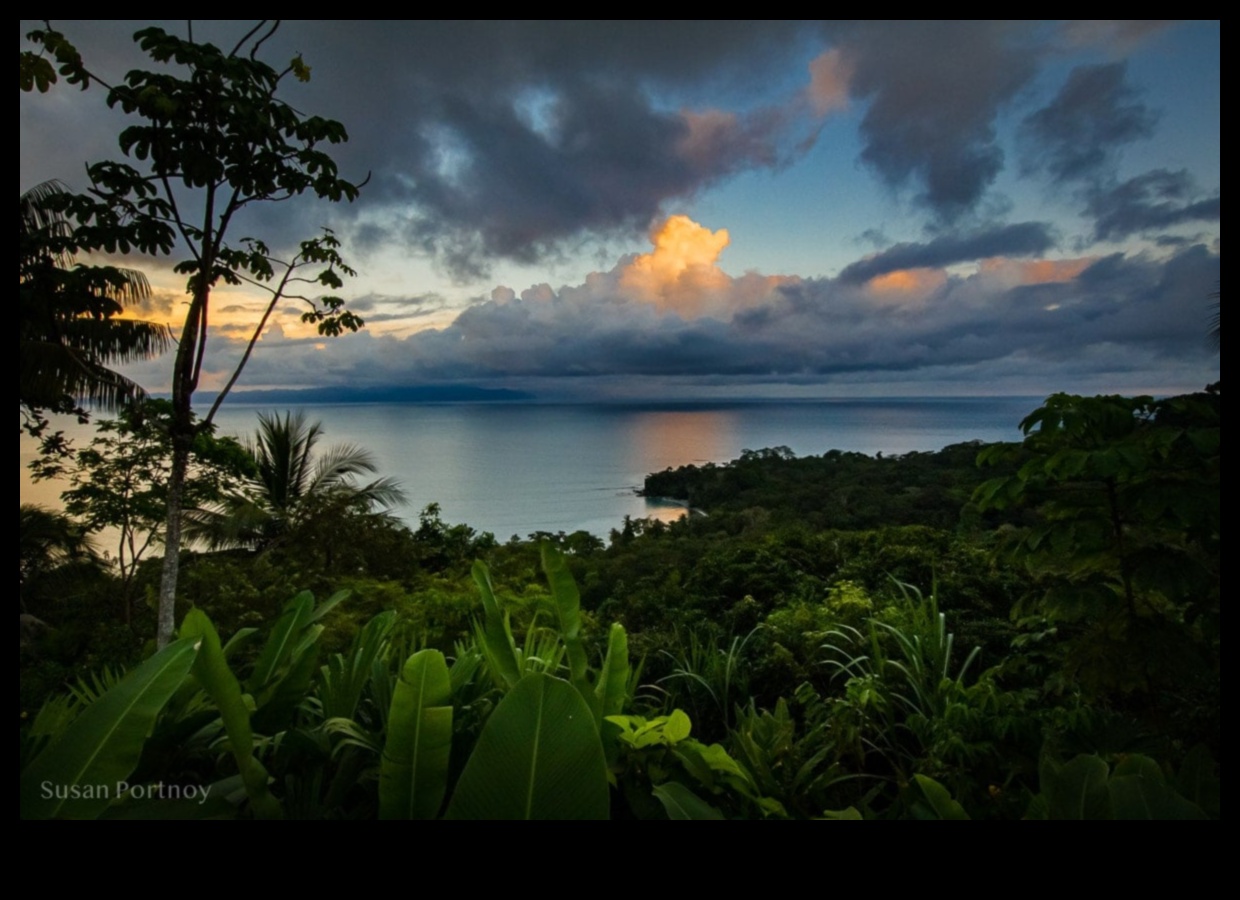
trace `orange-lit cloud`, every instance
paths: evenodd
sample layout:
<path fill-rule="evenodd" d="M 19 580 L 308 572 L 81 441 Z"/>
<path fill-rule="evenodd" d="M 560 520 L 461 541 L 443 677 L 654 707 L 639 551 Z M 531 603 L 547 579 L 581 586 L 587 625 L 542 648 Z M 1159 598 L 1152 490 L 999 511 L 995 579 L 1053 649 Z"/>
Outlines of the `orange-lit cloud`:
<path fill-rule="evenodd" d="M 673 215 L 651 232 L 651 238 L 654 248 L 653 252 L 640 255 L 621 271 L 620 286 L 665 311 L 676 312 L 685 316 L 695 316 L 703 312 L 711 295 L 726 290 L 731 279 L 716 264 L 718 257 L 731 241 L 726 229 L 712 231 L 684 215 Z"/>
<path fill-rule="evenodd" d="M 979 270 L 984 275 L 1001 277 L 1008 284 L 1038 284 L 1064 282 L 1072 281 L 1083 271 L 1096 261 L 1097 257 L 1088 257 L 1054 260 L 1047 259 L 1035 260 L 1022 260 L 1003 257 L 995 257 L 980 261 Z"/>
<path fill-rule="evenodd" d="M 855 66 L 839 49 L 833 49 L 819 55 L 809 64 L 811 80 L 806 90 L 811 106 L 820 117 L 838 109 L 845 109 L 848 105 L 848 90 Z"/>
<path fill-rule="evenodd" d="M 872 297 L 885 305 L 898 305 L 902 306 L 919 304 L 929 295 L 943 287 L 947 281 L 947 273 L 941 268 L 911 268 L 897 270 L 874 277 L 867 282 L 866 288 Z"/>
<path fill-rule="evenodd" d="M 685 319 L 706 315 L 725 315 L 769 302 L 779 286 L 801 281 L 796 276 L 762 275 L 753 271 L 734 278 L 718 267 L 718 258 L 731 241 L 727 229 L 712 231 L 684 215 L 673 215 L 652 230 L 650 237 L 654 247 L 652 252 L 640 255 L 619 267 L 616 274 L 620 290 L 628 296 Z M 605 291 L 608 277 L 595 272 L 585 280 L 591 294 Z"/>

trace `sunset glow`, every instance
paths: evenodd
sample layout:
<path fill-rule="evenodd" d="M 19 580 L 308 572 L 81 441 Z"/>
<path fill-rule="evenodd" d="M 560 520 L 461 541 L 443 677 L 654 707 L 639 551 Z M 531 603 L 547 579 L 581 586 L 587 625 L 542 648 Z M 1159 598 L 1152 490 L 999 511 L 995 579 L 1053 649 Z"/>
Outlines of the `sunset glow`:
<path fill-rule="evenodd" d="M 909 298 L 926 294 L 942 286 L 947 280 L 947 274 L 940 269 L 918 268 L 894 271 L 871 279 L 867 285 L 867 289 L 874 294 L 890 299 Z"/>
<path fill-rule="evenodd" d="M 711 293 L 725 288 L 730 279 L 716 264 L 719 256 L 731 241 L 727 229 L 712 231 L 684 215 L 673 215 L 650 233 L 654 251 L 637 257 L 623 270 L 620 281 L 621 286 L 663 310 L 689 316 L 700 314 L 708 303 Z"/>

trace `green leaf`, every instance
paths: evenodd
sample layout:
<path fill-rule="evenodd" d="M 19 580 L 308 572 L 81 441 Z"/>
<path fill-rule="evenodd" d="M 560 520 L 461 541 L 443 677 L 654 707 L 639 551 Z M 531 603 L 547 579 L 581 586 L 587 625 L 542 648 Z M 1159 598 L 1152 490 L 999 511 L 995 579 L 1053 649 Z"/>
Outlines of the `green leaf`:
<path fill-rule="evenodd" d="M 653 791 L 654 796 L 660 801 L 671 820 L 722 820 L 723 816 L 720 811 L 703 800 L 682 784 L 675 782 L 667 782 L 655 787 Z"/>
<path fill-rule="evenodd" d="M 1166 784 L 1162 771 L 1154 760 L 1139 754 L 1130 754 L 1119 763 L 1112 774 L 1109 785 L 1113 818 L 1119 820 L 1174 820 L 1203 819 L 1208 818 L 1200 807 L 1186 799 Z"/>
<path fill-rule="evenodd" d="M 307 620 L 307 624 L 317 622 L 324 618 L 328 613 L 338 605 L 350 597 L 352 592 L 348 590 L 341 590 L 334 594 L 315 609 Z"/>
<path fill-rule="evenodd" d="M 308 624 L 313 614 L 313 595 L 308 591 L 302 591 L 287 604 L 272 630 L 247 683 L 248 690 L 252 693 L 257 693 L 271 682 L 279 669 L 292 653 L 298 638 L 298 633 L 304 625 Z"/>
<path fill-rule="evenodd" d="M 309 82 L 311 75 L 311 68 L 304 61 L 301 55 L 299 54 L 290 61 L 290 68 L 297 80 L 301 82 Z"/>
<path fill-rule="evenodd" d="M 516 686 L 521 677 L 521 665 L 509 625 L 494 596 L 487 567 L 480 561 L 475 561 L 472 568 L 472 576 L 480 591 L 484 608 L 484 621 L 479 634 L 479 645 L 483 649 L 493 676 L 501 687 L 509 690 Z"/>
<path fill-rule="evenodd" d="M 970 817 L 958 801 L 953 799 L 947 789 L 935 780 L 920 774 L 915 774 L 913 777 L 934 813 L 935 817 L 941 820 L 969 820 Z"/>
<path fill-rule="evenodd" d="M 630 674 L 630 666 L 626 631 L 620 623 L 614 623 L 610 626 L 607 650 L 595 689 L 596 705 L 596 720 L 600 727 L 607 716 L 622 714 L 627 694 L 627 687 Z"/>
<path fill-rule="evenodd" d="M 442 652 L 427 649 L 414 654 L 406 662 L 393 694 L 388 720 L 388 734 L 382 757 L 379 789 L 380 819 L 431 819 L 437 814 L 446 791 L 452 739 L 453 713 L 449 672 Z"/>
<path fill-rule="evenodd" d="M 673 710 L 666 719 L 666 724 L 662 727 L 669 745 L 674 745 L 689 738 L 692 730 L 691 718 L 682 710 L 678 708 Z"/>
<path fill-rule="evenodd" d="M 1180 794 L 1206 812 L 1210 816 L 1217 818 L 1219 814 L 1221 795 L 1220 779 L 1215 774 L 1215 762 L 1204 744 L 1197 744 L 1186 756 L 1176 779 L 1176 786 Z"/>
<path fill-rule="evenodd" d="M 160 710 L 181 684 L 195 661 L 201 641 L 188 637 L 172 643 L 140 665 L 86 709 L 67 727 L 60 737 L 31 763 L 21 777 L 20 814 L 22 818 L 94 818 L 104 811 L 116 794 L 117 788 L 134 770 Z"/>
<path fill-rule="evenodd" d="M 825 810 L 823 814 L 823 819 L 830 820 L 850 820 L 863 821 L 863 816 L 854 806 L 850 806 L 843 809 L 837 810 Z"/>
<path fill-rule="evenodd" d="M 551 589 L 559 624 L 560 636 L 564 642 L 569 660 L 571 682 L 586 694 L 588 690 L 586 675 L 588 666 L 586 654 L 580 638 L 581 617 L 579 591 L 562 554 L 548 543 L 544 542 L 541 548 L 542 565 Z"/>
<path fill-rule="evenodd" d="M 529 673 L 494 709 L 461 776 L 447 812 L 448 819 L 607 819 L 609 812 L 609 791 L 603 750 L 597 728 L 584 698 L 571 684 L 543 673 Z"/>
<path fill-rule="evenodd" d="M 197 607 L 187 613 L 180 632 L 182 638 L 201 640 L 201 649 L 193 667 L 193 674 L 219 709 L 232 752 L 256 817 L 264 819 L 282 818 L 283 813 L 278 801 L 269 792 L 267 771 L 253 755 L 253 736 L 249 709 L 244 700 L 240 685 L 227 663 L 218 634 L 207 615 Z"/>
<path fill-rule="evenodd" d="M 1057 766 L 1047 758 L 1043 760 L 1040 776 L 1041 793 L 1046 799 L 1046 813 L 1048 819 L 1093 820 L 1111 819 L 1110 796 L 1107 788 L 1108 766 L 1099 756 L 1082 754 L 1063 766 Z"/>

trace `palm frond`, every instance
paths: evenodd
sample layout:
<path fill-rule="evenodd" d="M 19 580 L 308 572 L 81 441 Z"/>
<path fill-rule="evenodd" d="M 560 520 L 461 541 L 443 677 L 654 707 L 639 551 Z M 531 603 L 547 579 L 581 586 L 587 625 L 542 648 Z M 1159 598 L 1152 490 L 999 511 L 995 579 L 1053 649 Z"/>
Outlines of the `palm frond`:
<path fill-rule="evenodd" d="M 171 346 L 171 331 L 166 325 L 116 318 L 127 307 L 151 296 L 151 286 L 143 273 L 128 268 L 74 264 L 74 231 L 55 199 L 67 194 L 62 184 L 49 180 L 19 195 L 19 362 L 20 404 L 26 409 L 66 409 L 84 401 L 110 410 L 144 395 L 140 387 L 108 366 L 159 355 Z"/>
<path fill-rule="evenodd" d="M 235 497 L 210 509 L 195 511 L 189 518 L 187 527 L 196 540 L 216 549 L 243 546 L 263 548 L 282 541 L 289 532 L 323 517 L 363 514 L 380 515 L 407 500 L 398 482 L 388 476 L 360 485 L 356 476 L 375 473 L 379 469 L 371 453 L 353 444 L 336 445 L 317 455 L 316 450 L 324 431 L 320 422 L 308 422 L 303 411 L 283 413 L 260 413 L 257 433 L 242 445 L 253 459 L 258 474 L 245 497 Z"/>

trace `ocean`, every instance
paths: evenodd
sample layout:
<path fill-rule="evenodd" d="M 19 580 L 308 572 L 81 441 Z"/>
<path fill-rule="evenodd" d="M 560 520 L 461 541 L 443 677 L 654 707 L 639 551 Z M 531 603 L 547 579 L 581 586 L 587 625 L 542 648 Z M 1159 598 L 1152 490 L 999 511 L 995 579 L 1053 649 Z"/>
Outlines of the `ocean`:
<path fill-rule="evenodd" d="M 323 423 L 322 449 L 337 443 L 356 443 L 373 453 L 381 474 L 399 479 L 410 500 L 397 514 L 416 527 L 418 513 L 430 503 L 438 503 L 445 523 L 463 523 L 502 540 L 539 531 L 568 532 L 583 529 L 605 537 L 628 516 L 673 519 L 684 511 L 673 503 L 636 496 L 646 474 L 686 464 L 723 463 L 738 457 L 743 450 L 785 446 L 799 456 L 819 455 L 831 449 L 888 454 L 935 450 L 960 441 L 1020 440 L 1019 421 L 1041 403 L 1041 397 L 881 399 L 779 402 L 571 405 L 528 403 L 443 403 L 439 404 L 357 403 L 301 406 L 310 420 Z M 246 435 L 256 430 L 258 412 L 272 409 L 229 401 L 216 417 L 221 434 Z M 58 488 L 51 484 L 31 485 L 24 466 L 34 452 L 30 440 L 22 438 L 21 501 L 56 505 Z"/>

